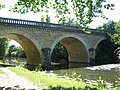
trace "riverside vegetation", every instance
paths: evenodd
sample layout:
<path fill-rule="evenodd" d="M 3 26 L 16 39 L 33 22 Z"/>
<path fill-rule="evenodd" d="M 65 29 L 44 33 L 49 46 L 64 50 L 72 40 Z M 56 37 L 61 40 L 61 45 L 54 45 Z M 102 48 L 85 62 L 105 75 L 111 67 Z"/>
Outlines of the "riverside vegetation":
<path fill-rule="evenodd" d="M 54 90 L 120 90 L 120 82 L 119 78 L 117 82 L 116 80 L 116 84 L 112 87 L 111 88 L 107 87 L 107 85 L 106 81 L 105 81 L 100 78 L 98 79 L 96 84 L 86 84 L 81 78 L 80 80 L 80 76 L 77 76 L 75 72 L 70 75 L 72 76 L 68 77 L 66 75 L 62 76 L 59 76 L 51 72 L 49 73 L 45 71 L 30 71 L 26 69 L 22 68 L 8 67 L 10 70 L 14 72 L 18 75 L 24 77 L 24 78 L 29 80 L 30 81 L 35 83 L 39 88 L 43 89 L 47 90 L 45 89 Z"/>

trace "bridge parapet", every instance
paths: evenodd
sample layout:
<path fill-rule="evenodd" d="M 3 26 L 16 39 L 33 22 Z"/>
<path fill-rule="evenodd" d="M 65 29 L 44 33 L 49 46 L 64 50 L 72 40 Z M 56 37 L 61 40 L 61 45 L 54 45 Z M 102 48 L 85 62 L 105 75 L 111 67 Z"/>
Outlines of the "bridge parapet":
<path fill-rule="evenodd" d="M 85 33 L 81 28 L 74 26 L 59 24 L 50 23 L 42 22 L 33 21 L 25 20 L 16 19 L 6 18 L 0 17 L 0 26 L 4 26 L 2 25 L 7 26 L 14 26 L 29 28 L 40 29 L 47 30 L 45 29 L 50 30 L 55 30 L 68 32 L 81 33 Z M 105 35 L 109 33 L 114 33 L 114 31 L 102 30 L 93 29 L 89 29 L 89 31 L 92 35 L 93 34 L 97 35 L 95 34 L 100 35 Z"/>

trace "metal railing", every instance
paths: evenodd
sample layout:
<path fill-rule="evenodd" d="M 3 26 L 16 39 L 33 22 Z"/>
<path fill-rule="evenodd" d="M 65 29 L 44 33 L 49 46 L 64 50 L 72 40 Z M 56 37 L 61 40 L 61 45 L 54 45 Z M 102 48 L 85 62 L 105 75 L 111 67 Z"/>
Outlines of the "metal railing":
<path fill-rule="evenodd" d="M 0 25 L 3 26 L 3 25 L 6 26 L 16 26 L 21 27 L 34 28 L 38 28 L 39 29 L 40 28 L 44 30 L 44 29 L 51 30 L 55 30 L 69 32 L 84 33 L 82 29 L 78 27 L 68 25 L 58 24 L 49 23 L 43 22 L 32 21 L 24 20 L 16 19 L 6 18 L 0 17 Z M 113 31 L 101 30 L 94 29 L 90 29 L 88 30 L 92 33 L 90 34 L 99 34 L 102 35 L 100 34 L 104 35 L 108 33 L 115 33 Z"/>

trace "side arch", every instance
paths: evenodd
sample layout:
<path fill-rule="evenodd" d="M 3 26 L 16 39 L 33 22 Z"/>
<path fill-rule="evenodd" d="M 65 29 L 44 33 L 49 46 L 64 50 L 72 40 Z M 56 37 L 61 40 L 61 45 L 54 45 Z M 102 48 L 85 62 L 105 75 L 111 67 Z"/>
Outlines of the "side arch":
<path fill-rule="evenodd" d="M 94 46 L 93 48 L 96 49 L 100 42 L 104 41 L 105 40 L 107 39 L 105 37 L 101 37 L 103 38 L 100 38 Z"/>
<path fill-rule="evenodd" d="M 23 48 L 26 54 L 27 59 L 28 69 L 32 69 L 42 63 L 43 63 L 42 59 L 40 58 L 43 58 L 39 56 L 41 56 L 41 47 L 34 38 L 30 37 L 32 36 L 30 35 L 25 32 L 18 30 L 14 31 L 16 30 L 1 30 L 0 37 L 1 38 L 9 38 L 14 40 L 18 42 Z"/>
<path fill-rule="evenodd" d="M 96 47 L 96 51 L 95 60 L 95 64 L 98 65 L 106 64 L 117 63 L 117 55 L 113 52 L 117 49 L 116 48 L 114 44 L 109 38 L 104 38 L 106 39 L 101 40 Z"/>
<path fill-rule="evenodd" d="M 88 60 L 89 62 L 88 51 L 87 44 L 84 42 L 85 41 L 80 38 L 76 36 L 72 35 L 64 35 L 66 36 L 62 36 L 57 39 L 52 45 L 52 46 L 51 50 L 52 48 L 51 53 L 52 55 L 53 51 L 54 48 L 56 44 L 57 45 L 58 41 L 59 42 L 67 49 L 69 62 L 72 62 L 75 63 L 73 62 L 81 64 L 82 63 L 86 64 L 87 63 L 88 64 L 89 63 Z"/>

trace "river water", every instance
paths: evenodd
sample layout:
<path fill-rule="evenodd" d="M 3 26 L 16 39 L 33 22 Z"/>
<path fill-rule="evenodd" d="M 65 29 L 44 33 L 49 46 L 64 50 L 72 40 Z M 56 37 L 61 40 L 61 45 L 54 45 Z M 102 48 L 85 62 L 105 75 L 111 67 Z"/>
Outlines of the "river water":
<path fill-rule="evenodd" d="M 73 73 L 71 72 L 75 72 L 78 74 L 76 75 L 81 75 L 81 79 L 86 80 L 84 79 L 91 80 L 98 80 L 99 76 L 100 77 L 104 80 L 109 83 L 116 83 L 114 82 L 118 80 L 119 77 L 120 79 L 120 64 L 109 64 L 107 65 L 94 66 L 90 67 L 76 68 L 70 69 L 56 70 L 52 71 L 55 73 L 61 76 L 65 75 L 65 74 L 69 75 Z"/>

